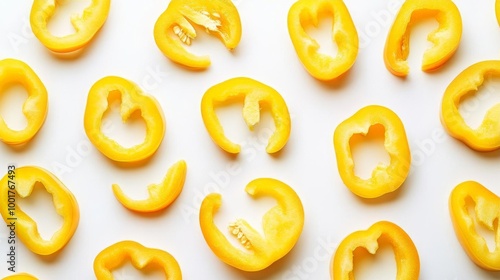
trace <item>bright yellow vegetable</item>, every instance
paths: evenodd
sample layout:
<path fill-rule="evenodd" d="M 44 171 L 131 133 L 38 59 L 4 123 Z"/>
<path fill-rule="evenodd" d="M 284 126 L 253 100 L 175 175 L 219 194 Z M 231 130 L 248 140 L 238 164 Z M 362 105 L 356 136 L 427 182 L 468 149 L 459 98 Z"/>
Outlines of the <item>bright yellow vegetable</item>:
<path fill-rule="evenodd" d="M 2 280 L 37 280 L 39 279 L 27 273 L 20 273 L 18 274 L 17 274 L 5 277 L 6 278 L 2 278 Z"/>

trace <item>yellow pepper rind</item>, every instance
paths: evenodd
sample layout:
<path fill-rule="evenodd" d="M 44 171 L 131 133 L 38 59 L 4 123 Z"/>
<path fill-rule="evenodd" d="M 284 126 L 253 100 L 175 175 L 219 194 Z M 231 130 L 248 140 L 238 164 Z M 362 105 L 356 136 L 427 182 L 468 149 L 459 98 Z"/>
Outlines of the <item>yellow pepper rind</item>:
<path fill-rule="evenodd" d="M 496 0 L 495 5 L 495 11 L 498 24 L 500 25 L 500 0 Z"/>
<path fill-rule="evenodd" d="M 39 279 L 32 275 L 27 273 L 20 273 L 12 275 L 2 278 L 2 280 L 37 280 Z"/>

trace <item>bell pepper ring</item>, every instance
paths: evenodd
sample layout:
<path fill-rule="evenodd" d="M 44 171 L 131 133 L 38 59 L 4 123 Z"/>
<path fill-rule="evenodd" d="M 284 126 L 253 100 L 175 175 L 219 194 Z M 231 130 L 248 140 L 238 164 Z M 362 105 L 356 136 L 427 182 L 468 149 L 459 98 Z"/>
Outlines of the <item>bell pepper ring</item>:
<path fill-rule="evenodd" d="M 234 5 L 231 0 L 213 0 L 209 1 L 197 0 L 172 0 L 163 14 L 161 14 L 156 23 L 154 29 L 154 35 L 155 41 L 158 47 L 165 56 L 176 63 L 195 69 L 204 69 L 210 66 L 211 62 L 209 56 L 198 56 L 188 52 L 183 45 L 191 45 L 192 41 L 196 38 L 197 34 L 193 24 L 204 27 L 207 33 L 218 37 L 229 50 L 236 48 L 240 41 L 242 32 L 241 20 L 237 9 Z"/>
<path fill-rule="evenodd" d="M 451 217 L 456 234 L 462 246 L 472 261 L 485 270 L 500 271 L 500 231 L 498 228 L 498 222 L 500 219 L 500 198 L 482 185 L 473 181 L 468 181 L 460 184 L 451 192 L 449 203 Z M 494 232 L 495 236 L 496 245 L 494 250 L 489 250 L 488 246 L 484 238 L 475 229 L 477 223 Z M 471 201 L 474 205 L 475 219 L 470 215 L 468 207 Z"/>
<path fill-rule="evenodd" d="M 374 224 L 366 230 L 353 232 L 342 241 L 336 251 L 332 260 L 331 271 L 331 279 L 340 280 L 346 280 L 353 279 L 354 267 L 355 250 L 359 248 L 365 248 L 370 254 L 375 255 L 381 242 L 388 243 L 393 248 L 397 267 L 396 279 L 415 280 L 419 279 L 420 267 L 420 262 L 418 252 L 413 242 L 408 234 L 396 224 L 386 221 L 381 221 Z"/>
<path fill-rule="evenodd" d="M 270 196 L 277 200 L 277 204 L 264 215 L 262 220 L 263 236 L 244 220 L 239 219 L 229 225 L 229 232 L 242 244 L 241 248 L 234 246 L 217 227 L 214 222 L 214 216 L 222 204 L 221 194 L 211 193 L 203 200 L 200 210 L 200 226 L 204 237 L 208 245 L 217 257 L 227 264 L 244 271 L 261 271 L 283 257 L 293 248 L 301 234 L 304 223 L 304 210 L 300 199 L 292 188 L 280 181 L 268 178 L 261 178 L 251 181 L 244 190 L 251 196 L 256 198 Z"/>
<path fill-rule="evenodd" d="M 130 210 L 138 212 L 147 213 L 159 211 L 170 205 L 180 194 L 183 188 L 184 182 L 185 180 L 187 167 L 185 161 L 181 160 L 172 166 L 168 171 L 162 183 L 158 184 L 152 184 L 148 186 L 149 198 L 144 200 L 135 200 L 128 198 L 117 184 L 113 184 L 112 188 L 115 196 L 122 205 Z"/>
<path fill-rule="evenodd" d="M 119 77 L 108 76 L 95 83 L 90 90 L 87 101 L 84 119 L 84 125 L 86 133 L 90 140 L 99 151 L 111 160 L 128 163 L 141 161 L 146 159 L 153 155 L 159 147 L 163 139 L 165 132 L 165 123 L 162 111 L 160 105 L 154 97 L 144 94 L 140 88 L 132 82 Z M 101 130 L 102 119 L 104 114 L 108 109 L 108 100 L 121 98 L 121 113 L 122 119 L 125 123 L 131 115 L 138 110 L 146 125 L 146 136 L 144 142 L 129 148 L 125 148 L 115 141 L 106 136 Z"/>
<path fill-rule="evenodd" d="M 396 190 L 401 186 L 408 176 L 411 160 L 411 156 L 405 130 L 403 124 L 398 116 L 388 108 L 376 105 L 372 105 L 363 108 L 346 120 L 341 123 L 335 130 L 333 139 L 337 162 L 338 170 L 341 178 L 345 185 L 355 194 L 364 198 L 376 198 Z M 388 166 L 384 164 L 380 164 L 373 170 L 371 178 L 364 180 L 357 176 L 354 171 L 354 162 L 351 151 L 350 142 L 351 138 L 356 134 L 367 135 L 370 129 L 373 125 L 382 125 L 384 128 L 384 146 L 390 157 L 390 163 Z"/>
<path fill-rule="evenodd" d="M 410 50 L 410 36 L 411 26 L 417 22 L 432 17 L 438 21 L 439 27 L 428 35 L 428 40 L 434 45 L 425 51 L 422 63 L 422 70 L 428 72 L 438 68 L 451 58 L 459 46 L 462 34 L 462 21 L 460 13 L 456 5 L 450 0 L 406 0 L 403 4 L 391 28 L 386 41 L 384 53 L 384 58 L 385 64 L 388 70 L 395 75 L 403 77 L 408 75 L 409 71 L 409 66 L 407 60 Z"/>
<path fill-rule="evenodd" d="M 275 153 L 281 150 L 286 144 L 289 138 L 291 129 L 291 120 L 287 106 L 283 98 L 277 91 L 270 87 L 255 80 L 248 78 L 241 77 L 228 80 L 211 87 L 203 96 L 201 104 L 201 110 L 203 121 L 208 132 L 214 142 L 221 148 L 227 152 L 235 155 L 241 151 L 241 146 L 232 142 L 224 135 L 224 131 L 215 112 L 215 107 L 244 99 L 243 111 L 243 117 L 250 130 L 260 121 L 260 108 L 269 109 L 274 120 L 276 130 L 269 140 L 266 150 L 269 154 Z"/>
<path fill-rule="evenodd" d="M 15 274 L 1 279 L 4 280 L 38 280 L 38 278 L 34 277 L 34 276 L 27 273 L 17 273 L 19 274 Z"/>
<path fill-rule="evenodd" d="M 317 79 L 327 81 L 335 79 L 349 70 L 353 65 L 357 57 L 359 46 L 359 41 L 357 31 L 350 14 L 345 4 L 342 0 L 298 0 L 291 8 L 288 15 L 288 26 L 289 34 L 295 49 L 300 60 L 310 74 Z M 317 28 L 319 21 L 319 15 L 326 13 L 333 16 L 332 39 L 338 46 L 338 54 L 334 57 L 317 52 L 320 47 L 317 41 L 310 37 L 304 29 L 304 24 L 310 23 Z"/>
<path fill-rule="evenodd" d="M 53 0 L 34 0 L 31 10 L 30 17 L 30 24 L 34 34 L 42 44 L 50 50 L 57 53 L 66 53 L 78 50 L 86 46 L 92 39 L 105 23 L 110 9 L 110 0 L 92 0 L 91 4 L 80 14 L 72 15 L 71 22 L 76 32 L 62 37 L 52 35 L 48 29 L 48 22 L 55 12 L 58 6 L 63 1 Z"/>
<path fill-rule="evenodd" d="M 133 266 L 138 269 L 143 269 L 147 267 L 152 267 L 161 269 L 164 273 L 167 279 L 172 280 L 182 280 L 182 274 L 179 264 L 173 256 L 165 251 L 157 249 L 144 247 L 143 245 L 133 241 L 121 241 L 106 248 L 97 255 L 94 261 L 94 271 L 95 275 L 98 280 L 111 280 L 115 279 L 113 276 L 112 271 L 120 266 L 127 261 L 130 260 Z"/>
<path fill-rule="evenodd" d="M 13 222 L 11 218 L 15 218 L 16 234 L 26 247 L 34 253 L 41 255 L 50 255 L 59 251 L 69 242 L 77 228 L 80 216 L 77 201 L 73 195 L 56 176 L 45 170 L 39 167 L 31 166 L 27 166 L 15 169 L 15 178 L 9 177 L 7 173 L 0 181 L 0 201 L 6 206 L 17 196 L 21 198 L 26 198 L 30 196 L 36 183 L 40 183 L 48 193 L 52 194 L 54 206 L 57 212 L 63 219 L 63 224 L 61 228 L 53 234 L 50 240 L 44 240 L 40 235 L 37 224 L 32 218 L 25 213 L 19 205 L 16 205 L 14 212 L 7 207 L 0 207 L 0 213 L 8 226 Z"/>
<path fill-rule="evenodd" d="M 10 129 L 2 117 L 0 115 L 0 140 L 10 145 L 18 145 L 27 143 L 36 135 L 43 125 L 45 121 L 48 109 L 48 96 L 46 88 L 40 79 L 32 69 L 25 63 L 19 60 L 13 59 L 0 60 L 0 94 L 7 88 L 12 85 L 19 84 L 25 88 L 28 94 L 28 97 L 23 106 L 22 111 L 27 120 L 27 126 L 22 130 L 16 130 Z"/>

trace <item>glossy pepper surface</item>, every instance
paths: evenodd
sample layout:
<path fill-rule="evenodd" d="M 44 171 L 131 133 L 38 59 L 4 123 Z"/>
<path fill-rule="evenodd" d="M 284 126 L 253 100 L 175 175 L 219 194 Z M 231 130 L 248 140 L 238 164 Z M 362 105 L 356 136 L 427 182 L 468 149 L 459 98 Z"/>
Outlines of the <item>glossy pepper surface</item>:
<path fill-rule="evenodd" d="M 1 279 L 3 280 L 37 280 L 39 279 L 27 273 L 19 273 L 17 274 L 15 274 Z"/>

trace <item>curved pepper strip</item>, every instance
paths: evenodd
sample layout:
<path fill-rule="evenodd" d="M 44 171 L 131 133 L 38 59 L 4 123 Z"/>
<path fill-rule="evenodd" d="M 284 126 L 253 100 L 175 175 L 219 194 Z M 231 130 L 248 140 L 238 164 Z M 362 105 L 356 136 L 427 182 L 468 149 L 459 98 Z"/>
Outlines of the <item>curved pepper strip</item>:
<path fill-rule="evenodd" d="M 402 6 L 388 35 L 384 52 L 384 60 L 388 70 L 397 76 L 406 76 L 409 72 L 409 68 L 407 60 L 410 49 L 410 34 L 411 26 L 416 22 L 431 17 L 435 18 L 439 24 L 439 28 L 428 35 L 428 41 L 434 44 L 430 49 L 426 50 L 423 57 L 422 68 L 423 71 L 431 71 L 436 69 L 446 62 L 456 51 L 460 43 L 462 32 L 462 21 L 460 13 L 456 5 L 450 0 L 406 0 Z"/>
<path fill-rule="evenodd" d="M 203 69 L 209 67 L 211 63 L 209 56 L 198 56 L 188 52 L 182 44 L 190 45 L 197 35 L 192 23 L 204 27 L 208 33 L 218 37 L 229 50 L 236 48 L 240 41 L 242 32 L 241 21 L 238 11 L 231 0 L 213 0 L 209 1 L 197 0 L 172 0 L 164 13 L 161 14 L 156 23 L 154 29 L 154 36 L 156 44 L 165 56 L 175 62 L 188 67 L 196 69 Z"/>
<path fill-rule="evenodd" d="M 6 278 L 2 278 L 2 280 L 37 280 L 39 279 L 27 273 L 20 273 L 18 274 L 17 274 L 5 277 Z"/>
<path fill-rule="evenodd" d="M 500 148 L 500 104 L 493 105 L 487 112 L 481 124 L 478 128 L 474 129 L 468 126 L 458 110 L 460 103 L 469 93 L 477 91 L 483 83 L 485 75 L 500 76 L 500 61 L 483 61 L 471 66 L 458 75 L 451 83 L 446 90 L 442 100 L 441 111 L 441 121 L 444 126 L 450 135 L 463 142 L 472 149 L 483 152 L 492 151 Z"/>
<path fill-rule="evenodd" d="M 408 175 L 411 161 L 411 155 L 404 127 L 400 119 L 394 112 L 387 108 L 375 105 L 371 105 L 363 108 L 339 125 L 334 132 L 334 144 L 338 169 L 340 175 L 344 183 L 352 192 L 361 197 L 366 198 L 375 198 L 394 191 L 398 189 L 403 183 Z M 355 134 L 359 134 L 366 135 L 371 127 L 378 124 L 385 128 L 385 137 L 384 146 L 390 157 L 390 166 L 380 164 L 373 170 L 371 178 L 364 180 L 354 174 L 354 165 L 350 145 L 350 139 Z"/>
<path fill-rule="evenodd" d="M 144 213 L 155 212 L 163 209 L 170 205 L 181 193 L 185 180 L 187 167 L 185 161 L 181 160 L 172 166 L 168 171 L 162 183 L 158 184 L 152 184 L 148 186 L 149 198 L 144 200 L 133 200 L 126 196 L 117 184 L 113 184 L 112 188 L 115 196 L 122 205 L 131 210 Z"/>
<path fill-rule="evenodd" d="M 479 266 L 485 269 L 489 270 L 500 271 L 500 231 L 498 228 L 498 223 L 500 219 L 500 198 L 480 184 L 473 181 L 468 181 L 460 184 L 452 191 L 449 202 L 450 212 L 456 234 L 462 246 L 471 259 Z M 494 251 L 490 251 L 484 238 L 478 234 L 475 228 L 477 223 L 479 223 L 495 233 L 496 246 Z M 476 219 L 473 219 L 469 213 L 468 206 L 469 201 L 474 202 Z"/>
<path fill-rule="evenodd" d="M 163 139 L 165 132 L 165 123 L 162 111 L 160 105 L 154 97 L 144 94 L 137 85 L 125 79 L 118 77 L 109 76 L 102 79 L 95 83 L 90 90 L 85 111 L 84 122 L 85 131 L 90 140 L 102 154 L 115 161 L 120 162 L 137 162 L 148 158 L 154 154 L 159 147 Z M 129 148 L 125 148 L 115 141 L 105 136 L 101 130 L 102 119 L 104 114 L 108 109 L 108 100 L 121 97 L 121 113 L 122 119 L 125 123 L 134 112 L 139 111 L 146 125 L 146 137 L 143 143 L 134 146 Z"/>
<path fill-rule="evenodd" d="M 345 4 L 342 0 L 300 0 L 291 7 L 288 16 L 288 28 L 291 39 L 298 56 L 305 67 L 310 74 L 317 79 L 326 81 L 335 79 L 349 70 L 353 65 L 357 57 L 359 46 L 359 41 L 357 31 L 350 14 Z M 338 53 L 335 58 L 318 52 L 320 47 L 317 41 L 310 37 L 304 29 L 304 24 L 310 23 L 317 28 L 319 21 L 319 15 L 326 13 L 333 16 L 332 39 L 338 46 Z"/>
<path fill-rule="evenodd" d="M 23 211 L 19 205 L 15 206 L 16 230 L 16 234 L 29 250 L 40 255 L 50 255 L 59 251 L 69 242 L 77 228 L 79 221 L 79 207 L 75 198 L 72 194 L 55 175 L 39 167 L 31 166 L 28 166 L 15 169 L 15 189 L 10 189 L 11 183 L 8 174 L 3 177 L 0 182 L 0 200 L 3 205 L 8 205 L 9 195 L 16 195 L 21 198 L 26 198 L 30 196 L 36 183 L 41 183 L 47 192 L 52 194 L 54 206 L 57 212 L 63 219 L 63 224 L 61 228 L 53 234 L 50 240 L 44 240 L 40 235 L 37 224 L 34 220 Z M 0 213 L 7 224 L 13 221 L 8 219 L 13 217 L 7 207 L 0 207 Z"/>
<path fill-rule="evenodd" d="M 291 121 L 287 106 L 281 95 L 277 91 L 270 87 L 255 80 L 248 78 L 239 77 L 228 80 L 212 87 L 204 94 L 201 104 L 201 110 L 202 116 L 205 126 L 213 141 L 221 148 L 229 153 L 235 154 L 239 153 L 241 149 L 240 145 L 233 143 L 224 135 L 224 131 L 215 112 L 215 107 L 244 99 L 243 117 L 250 130 L 260 121 L 260 107 L 270 110 L 275 124 L 276 130 L 269 140 L 266 151 L 271 154 L 280 151 L 286 144 L 290 135 L 291 127 Z"/>
<path fill-rule="evenodd" d="M 251 181 L 244 190 L 251 196 L 257 198 L 270 196 L 276 199 L 277 205 L 268 211 L 263 217 L 262 224 L 264 237 L 244 220 L 239 219 L 229 225 L 229 231 L 243 245 L 241 249 L 234 246 L 217 227 L 214 222 L 214 216 L 222 204 L 221 194 L 211 193 L 203 200 L 200 210 L 200 226 L 204 237 L 208 245 L 217 257 L 227 264 L 244 271 L 261 271 L 283 257 L 293 248 L 301 234 L 304 222 L 304 210 L 300 199 L 292 188 L 280 181 L 268 178 L 261 178 Z"/>
<path fill-rule="evenodd" d="M 10 129 L 7 125 L 0 115 L 0 140 L 10 145 L 16 145 L 23 144 L 31 140 L 41 128 L 45 121 L 48 109 L 48 95 L 45 86 L 33 70 L 25 63 L 19 60 L 11 59 L 0 60 L 0 93 L 9 86 L 16 84 L 22 85 L 28 93 L 28 97 L 23 106 L 23 113 L 27 120 L 27 127 L 19 131 Z"/>
<path fill-rule="evenodd" d="M 52 51 L 59 53 L 66 53 L 78 50 L 84 47 L 90 42 L 106 21 L 110 8 L 110 0 L 92 0 L 92 3 L 80 14 L 73 15 L 71 21 L 76 33 L 61 37 L 52 35 L 48 29 L 48 22 L 53 15 L 60 1 L 50 0 L 34 0 L 31 10 L 30 17 L 30 23 L 33 32 L 43 45 Z"/>
<path fill-rule="evenodd" d="M 500 0 L 496 0 L 495 5 L 495 9 L 497 21 L 500 26 Z"/>
<path fill-rule="evenodd" d="M 162 269 L 167 279 L 172 280 L 182 280 L 182 275 L 180 267 L 174 257 L 165 251 L 157 249 L 145 247 L 138 243 L 133 241 L 121 241 L 106 248 L 97 255 L 94 261 L 94 271 L 95 275 L 98 280 L 113 280 L 112 271 L 122 265 L 126 261 L 130 260 L 133 266 L 138 269 L 142 269 L 149 266 L 157 267 Z"/>

